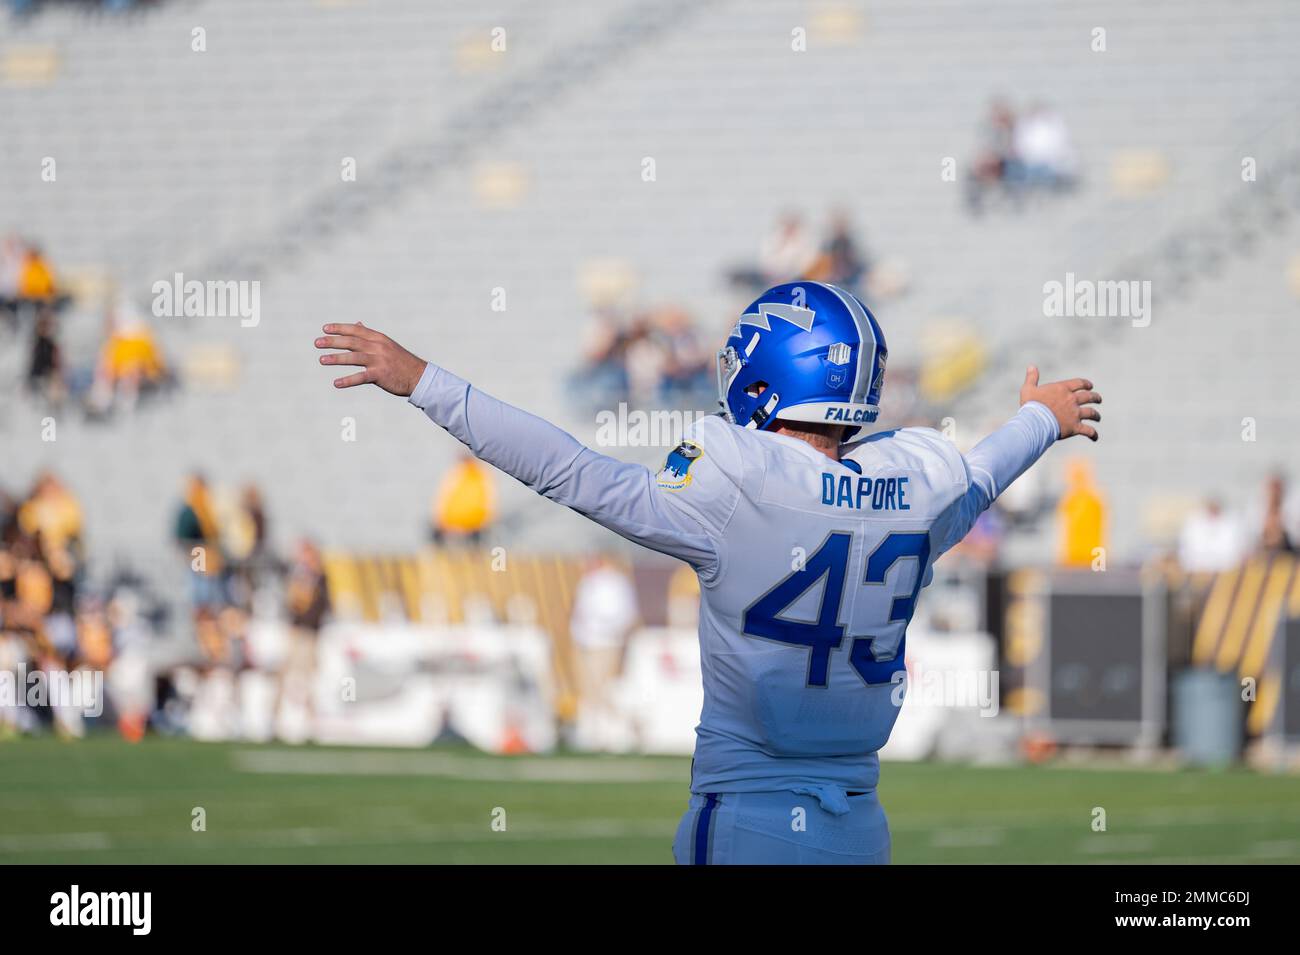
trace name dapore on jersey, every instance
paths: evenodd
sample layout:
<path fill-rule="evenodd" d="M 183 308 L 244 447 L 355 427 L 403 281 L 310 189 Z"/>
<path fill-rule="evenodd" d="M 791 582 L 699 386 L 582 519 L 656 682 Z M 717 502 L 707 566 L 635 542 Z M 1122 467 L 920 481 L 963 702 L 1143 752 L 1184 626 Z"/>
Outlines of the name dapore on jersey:
<path fill-rule="evenodd" d="M 906 511 L 912 509 L 906 498 L 908 477 L 855 477 L 851 475 L 835 475 L 824 471 L 821 476 L 821 503 L 826 506 L 851 508 L 858 510 L 889 510 Z"/>

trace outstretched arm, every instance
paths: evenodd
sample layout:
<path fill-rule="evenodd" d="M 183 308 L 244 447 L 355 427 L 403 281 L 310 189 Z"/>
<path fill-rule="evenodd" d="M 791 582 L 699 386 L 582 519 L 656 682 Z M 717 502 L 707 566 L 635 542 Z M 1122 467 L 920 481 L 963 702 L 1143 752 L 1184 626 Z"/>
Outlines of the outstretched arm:
<path fill-rule="evenodd" d="M 439 366 L 425 362 L 386 336 L 359 324 L 324 326 L 325 335 L 315 340 L 317 349 L 342 349 L 320 357 L 321 364 L 360 366 L 363 370 L 335 380 L 335 388 L 347 388 L 372 383 L 392 394 L 408 398 L 432 420 L 467 446 L 476 456 L 511 475 L 542 496 L 569 507 L 636 543 L 681 558 L 707 575 L 717 562 L 716 548 L 704 528 L 686 514 L 669 506 L 664 496 L 656 491 L 654 474 L 641 465 L 618 461 L 593 451 L 562 430 L 537 417 L 487 395 Z"/>
<path fill-rule="evenodd" d="M 1044 454 L 1056 441 L 1078 435 L 1097 441 L 1099 436 L 1090 421 L 1100 421 L 1100 413 L 1094 406 L 1102 401 L 1090 380 L 1079 378 L 1039 385 L 1039 369 L 1030 365 L 1020 392 L 1021 409 L 1017 415 L 974 447 L 965 457 L 970 483 L 966 495 L 958 502 L 952 525 L 941 550 L 946 550 L 960 541 L 974 524 L 979 515 L 1013 482 Z"/>

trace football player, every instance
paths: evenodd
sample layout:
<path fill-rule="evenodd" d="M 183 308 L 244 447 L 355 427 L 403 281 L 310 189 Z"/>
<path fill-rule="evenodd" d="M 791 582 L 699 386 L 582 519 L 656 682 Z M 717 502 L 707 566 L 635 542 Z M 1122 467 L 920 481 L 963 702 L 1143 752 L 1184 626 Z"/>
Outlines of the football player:
<path fill-rule="evenodd" d="M 701 594 L 699 625 L 704 692 L 687 808 L 672 849 L 678 863 L 881 863 L 889 861 L 889 829 L 877 796 L 878 758 L 899 713 L 906 629 L 936 560 L 966 535 L 981 512 L 1056 441 L 1080 434 L 1095 441 L 1100 397 L 1083 377 L 1041 385 L 1036 367 L 1026 371 L 1018 413 L 964 456 L 938 431 L 916 427 L 865 433 L 877 417 L 887 355 L 884 333 L 869 310 L 852 293 L 812 281 L 774 286 L 746 309 L 718 355 L 720 414 L 699 420 L 659 473 L 597 453 L 543 420 L 504 403 L 362 324 L 324 326 L 321 363 L 362 368 L 333 382 L 338 389 L 372 383 L 409 401 L 481 457 L 540 493 L 637 543 L 687 561 L 698 574 Z"/>

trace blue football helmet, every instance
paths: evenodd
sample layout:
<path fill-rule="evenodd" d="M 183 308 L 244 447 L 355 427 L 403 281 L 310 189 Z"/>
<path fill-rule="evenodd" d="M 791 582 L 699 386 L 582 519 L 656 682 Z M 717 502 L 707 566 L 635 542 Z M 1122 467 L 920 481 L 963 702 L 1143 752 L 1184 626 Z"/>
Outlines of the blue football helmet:
<path fill-rule="evenodd" d="M 726 418 L 746 428 L 768 429 L 777 419 L 847 425 L 843 440 L 852 440 L 863 424 L 874 423 L 878 415 L 887 354 L 885 338 L 872 313 L 853 294 L 829 284 L 809 281 L 779 285 L 767 291 L 745 310 L 717 357 L 719 400 Z"/>

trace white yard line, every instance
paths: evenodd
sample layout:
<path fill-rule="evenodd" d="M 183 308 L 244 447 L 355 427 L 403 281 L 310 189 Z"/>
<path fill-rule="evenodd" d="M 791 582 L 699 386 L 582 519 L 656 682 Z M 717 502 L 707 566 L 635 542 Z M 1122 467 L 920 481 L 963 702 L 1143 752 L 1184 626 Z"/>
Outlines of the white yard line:
<path fill-rule="evenodd" d="M 1074 850 L 1075 854 L 1092 856 L 1101 855 L 1128 855 L 1148 853 L 1155 847 L 1156 839 L 1152 835 L 1097 833 L 1095 835 L 1085 838 L 1077 843 Z"/>
<path fill-rule="evenodd" d="M 1079 826 L 1087 833 L 1091 823 L 1090 806 L 1072 811 L 1055 808 L 1012 810 L 980 810 L 959 814 L 944 812 L 913 814 L 902 820 L 889 819 L 893 831 L 917 831 L 1002 828 L 1007 829 L 1060 829 Z M 1110 813 L 1109 828 L 1197 826 L 1220 824 L 1225 822 L 1266 825 L 1273 823 L 1300 825 L 1300 809 L 1289 807 L 1255 807 L 1223 808 L 1190 806 L 1178 809 L 1149 809 L 1131 813 Z M 888 816 L 890 808 L 886 797 L 883 804 Z"/>
<path fill-rule="evenodd" d="M 433 845 L 502 842 L 652 838 L 671 840 L 677 821 L 642 822 L 619 819 L 589 819 L 583 821 L 559 823 L 529 822 L 510 825 L 506 831 L 493 831 L 489 820 L 479 825 L 415 826 L 388 830 L 362 831 L 331 827 L 302 827 L 243 830 L 227 835 L 209 837 L 204 833 L 187 833 L 183 836 L 160 839 L 153 835 L 142 841 L 131 835 L 117 836 L 96 832 L 0 837 L 0 852 L 15 854 L 67 850 L 90 851 L 110 851 L 183 848 L 196 850 L 263 849 L 291 849 L 309 846 Z"/>
<path fill-rule="evenodd" d="M 40 852 L 66 850 L 88 851 L 107 850 L 114 848 L 109 834 L 102 832 L 79 832 L 23 835 L 0 835 L 0 853 Z"/>
<path fill-rule="evenodd" d="M 1006 833 L 1003 829 L 973 827 L 966 829 L 940 829 L 933 832 L 930 842 L 931 848 L 944 849 L 986 849 L 1002 845 L 1006 838 Z"/>
<path fill-rule="evenodd" d="M 279 775 L 423 776 L 489 782 L 624 783 L 687 783 L 690 775 L 683 764 L 643 760 L 603 761 L 599 759 L 543 758 L 500 758 L 468 757 L 438 753 L 262 750 L 236 750 L 230 755 L 235 770 L 249 773 Z"/>

